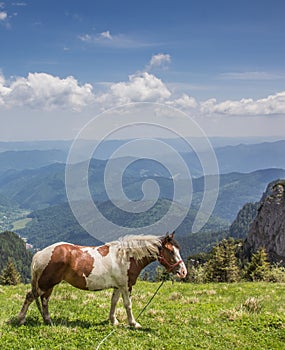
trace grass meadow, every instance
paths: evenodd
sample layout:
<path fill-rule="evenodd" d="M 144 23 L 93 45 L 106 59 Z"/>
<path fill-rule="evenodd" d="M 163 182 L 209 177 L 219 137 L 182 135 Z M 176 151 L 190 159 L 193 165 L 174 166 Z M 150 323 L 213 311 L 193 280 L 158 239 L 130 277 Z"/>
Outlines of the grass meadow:
<path fill-rule="evenodd" d="M 138 319 L 143 328 L 136 330 L 127 327 L 126 316 L 122 301 L 118 305 L 118 318 L 121 322 L 120 326 L 114 327 L 109 324 L 108 315 L 112 290 L 97 292 L 80 291 L 66 284 L 55 287 L 50 303 L 50 311 L 54 325 L 50 326 L 44 325 L 35 304 L 31 305 L 27 317 L 25 326 L 18 326 L 16 317 L 20 309 L 29 285 L 7 286 L 0 286 L 0 349 L 48 349 L 96 349 L 100 343 L 110 332 L 115 331 L 100 345 L 99 350 L 114 349 L 146 350 L 151 349 L 166 350 L 189 349 L 215 349 L 219 350 L 240 349 L 256 350 L 269 349 L 285 349 L 285 284 L 277 283 L 270 283 L 194 284 L 165 282 L 151 303 Z M 159 284 L 139 281 L 133 289 L 133 311 L 136 316 L 152 296 Z"/>

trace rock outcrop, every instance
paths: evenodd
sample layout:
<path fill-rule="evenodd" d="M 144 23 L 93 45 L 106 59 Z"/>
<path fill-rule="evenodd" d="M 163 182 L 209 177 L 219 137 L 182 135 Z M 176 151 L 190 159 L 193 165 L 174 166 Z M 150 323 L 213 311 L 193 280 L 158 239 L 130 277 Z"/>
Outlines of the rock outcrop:
<path fill-rule="evenodd" d="M 248 236 L 245 242 L 245 249 L 249 252 L 255 252 L 261 247 L 265 248 L 268 254 L 268 256 L 271 262 L 278 262 L 285 263 L 285 180 L 276 180 L 268 185 L 266 192 L 263 195 L 255 218 L 250 227 Z"/>

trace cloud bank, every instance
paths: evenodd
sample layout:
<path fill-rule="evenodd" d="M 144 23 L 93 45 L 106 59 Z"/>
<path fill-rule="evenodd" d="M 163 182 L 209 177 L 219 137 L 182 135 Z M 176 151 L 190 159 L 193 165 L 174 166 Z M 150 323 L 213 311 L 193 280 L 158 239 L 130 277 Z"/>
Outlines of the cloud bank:
<path fill-rule="evenodd" d="M 200 109 L 202 113 L 210 114 L 213 113 L 228 115 L 246 115 L 250 116 L 257 115 L 264 115 L 285 114 L 285 91 L 283 91 L 261 99 L 256 100 L 250 99 L 242 99 L 237 101 L 229 100 L 219 103 L 214 98 L 201 103 L 200 105 Z"/>
<path fill-rule="evenodd" d="M 88 104 L 93 101 L 94 97 L 91 84 L 85 84 L 80 86 L 75 78 L 71 76 L 63 79 L 46 73 L 29 73 L 26 78 L 20 77 L 9 83 L 5 82 L 4 76 L 0 76 L 0 106 L 9 108 L 26 106 L 35 109 L 53 110 L 54 109 L 65 109 L 70 108 L 78 111 Z"/>
<path fill-rule="evenodd" d="M 62 78 L 45 73 L 29 73 L 27 77 L 19 77 L 8 81 L 0 74 L 0 108 L 9 109 L 23 107 L 40 110 L 68 109 L 80 111 L 86 107 L 97 107 L 100 109 L 107 109 L 122 104 L 134 102 L 155 102 L 164 103 L 183 110 L 186 112 L 195 110 L 198 114 L 202 114 L 206 116 L 216 115 L 229 116 L 259 116 L 280 115 L 285 114 L 285 91 L 281 91 L 263 98 L 255 100 L 250 98 L 238 100 L 226 100 L 219 103 L 214 97 L 205 101 L 198 101 L 192 96 L 185 93 L 180 96 L 175 95 L 169 86 L 156 76 L 148 71 L 153 67 L 158 67 L 166 63 L 170 63 L 171 59 L 170 55 L 164 54 L 153 55 L 145 71 L 130 75 L 126 81 L 116 82 L 108 84 L 107 90 L 95 93 L 93 91 L 93 87 L 90 83 L 81 84 L 72 76 Z M 107 31 L 100 34 L 104 40 L 110 41 L 114 40 L 110 32 Z"/>

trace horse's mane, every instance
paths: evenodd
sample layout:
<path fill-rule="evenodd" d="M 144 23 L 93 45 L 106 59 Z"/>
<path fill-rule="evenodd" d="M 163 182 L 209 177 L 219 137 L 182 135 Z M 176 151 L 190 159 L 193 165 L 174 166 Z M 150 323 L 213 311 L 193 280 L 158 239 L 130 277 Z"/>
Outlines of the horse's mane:
<path fill-rule="evenodd" d="M 128 235 L 118 239 L 118 241 L 110 242 L 109 245 L 116 246 L 118 249 L 118 257 L 121 258 L 128 257 L 132 257 L 137 260 L 140 260 L 145 257 L 157 257 L 160 248 L 162 243 L 160 237 L 153 235 Z"/>

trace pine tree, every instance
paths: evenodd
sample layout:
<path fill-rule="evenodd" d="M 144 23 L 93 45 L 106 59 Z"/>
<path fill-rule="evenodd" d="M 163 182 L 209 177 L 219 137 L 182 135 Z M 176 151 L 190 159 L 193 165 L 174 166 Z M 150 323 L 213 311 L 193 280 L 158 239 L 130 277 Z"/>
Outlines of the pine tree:
<path fill-rule="evenodd" d="M 240 270 L 238 265 L 238 261 L 236 255 L 236 245 L 234 239 L 223 239 L 220 243 L 213 247 L 210 258 L 206 264 L 206 274 L 208 281 L 219 282 L 236 282 L 239 278 Z"/>
<path fill-rule="evenodd" d="M 265 248 L 261 247 L 257 252 L 252 255 L 251 260 L 245 268 L 245 278 L 251 281 L 261 281 L 266 280 L 270 271 L 270 265 L 268 261 L 268 257 Z"/>
<path fill-rule="evenodd" d="M 15 266 L 15 265 L 11 259 L 9 259 L 7 265 L 3 269 L 0 276 L 0 284 L 5 285 L 16 285 L 20 283 L 21 281 L 21 277 Z"/>

